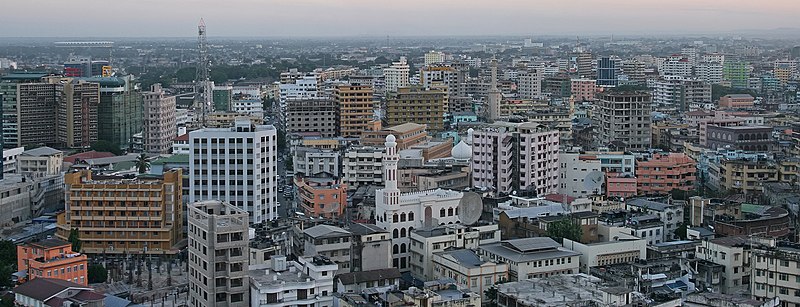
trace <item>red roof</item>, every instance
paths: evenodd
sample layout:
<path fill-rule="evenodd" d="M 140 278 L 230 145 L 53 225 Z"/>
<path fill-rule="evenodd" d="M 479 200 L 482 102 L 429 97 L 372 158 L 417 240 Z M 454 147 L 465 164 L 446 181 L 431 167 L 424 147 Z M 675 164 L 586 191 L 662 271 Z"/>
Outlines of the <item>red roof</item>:
<path fill-rule="evenodd" d="M 88 152 L 79 153 L 74 155 L 68 156 L 64 158 L 64 162 L 75 163 L 76 160 L 81 160 L 112 157 L 116 156 L 113 153 L 107 152 L 88 151 Z"/>
<path fill-rule="evenodd" d="M 570 204 L 577 198 L 562 194 L 550 194 L 543 197 L 545 198 L 545 199 L 550 201 L 562 203 L 566 200 L 566 204 Z"/>
<path fill-rule="evenodd" d="M 189 140 L 189 136 L 188 133 L 187 133 L 180 135 L 175 138 L 174 141 L 187 141 Z"/>

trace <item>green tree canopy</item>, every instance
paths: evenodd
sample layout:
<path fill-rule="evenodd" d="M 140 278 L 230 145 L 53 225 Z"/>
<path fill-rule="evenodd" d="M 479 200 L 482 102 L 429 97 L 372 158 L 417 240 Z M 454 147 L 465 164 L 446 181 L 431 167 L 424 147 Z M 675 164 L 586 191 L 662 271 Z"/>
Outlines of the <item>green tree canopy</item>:
<path fill-rule="evenodd" d="M 92 144 L 91 143 L 90 149 L 95 151 L 102 152 L 110 152 L 114 154 L 115 155 L 120 155 L 123 153 L 121 149 L 120 148 L 119 144 L 112 143 L 104 140 L 99 140 Z"/>
<path fill-rule="evenodd" d="M 81 246 L 82 244 L 79 237 L 79 232 L 77 228 L 72 228 L 69 235 L 68 240 L 72 245 L 72 248 L 73 252 L 80 252 L 81 250 Z"/>
<path fill-rule="evenodd" d="M 150 164 L 147 157 L 143 152 L 142 154 L 141 154 L 137 157 L 136 164 L 137 169 L 139 174 L 143 174 L 147 172 L 147 171 L 150 167 Z"/>
<path fill-rule="evenodd" d="M 551 223 L 547 227 L 547 236 L 550 237 L 560 243 L 562 243 L 564 238 L 569 239 L 575 241 L 580 241 L 582 234 L 582 230 L 580 226 L 571 219 L 566 217 Z"/>
<path fill-rule="evenodd" d="M 16 271 L 17 257 L 16 245 L 12 242 L 7 240 L 2 240 L 4 241 L 0 241 L 0 287 L 12 287 L 13 285 L 11 280 L 12 274 Z"/>
<path fill-rule="evenodd" d="M 88 267 L 87 276 L 88 274 L 88 283 L 101 283 L 106 282 L 108 277 L 108 273 L 106 269 L 102 265 L 98 264 L 93 264 Z"/>

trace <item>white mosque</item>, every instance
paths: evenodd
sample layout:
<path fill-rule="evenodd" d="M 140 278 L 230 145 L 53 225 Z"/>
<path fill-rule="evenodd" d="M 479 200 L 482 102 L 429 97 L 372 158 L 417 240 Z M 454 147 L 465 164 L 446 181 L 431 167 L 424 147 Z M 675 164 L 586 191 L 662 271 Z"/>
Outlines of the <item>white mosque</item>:
<path fill-rule="evenodd" d="M 395 136 L 389 134 L 386 138 L 383 162 L 383 173 L 385 187 L 376 191 L 376 225 L 390 232 L 392 236 L 392 250 L 393 266 L 397 268 L 402 272 L 410 271 L 410 234 L 414 229 L 427 228 L 439 225 L 460 223 L 458 216 L 458 205 L 464 193 L 458 191 L 439 189 L 417 192 L 401 193 L 397 184 L 397 168 L 399 157 L 396 148 L 397 144 Z M 471 148 L 462 141 L 451 150 L 455 160 L 471 159 Z"/>

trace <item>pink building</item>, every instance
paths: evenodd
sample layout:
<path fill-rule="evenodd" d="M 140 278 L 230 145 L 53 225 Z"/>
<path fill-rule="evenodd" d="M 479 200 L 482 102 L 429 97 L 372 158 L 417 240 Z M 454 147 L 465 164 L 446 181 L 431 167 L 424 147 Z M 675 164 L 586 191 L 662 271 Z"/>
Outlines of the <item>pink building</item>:
<path fill-rule="evenodd" d="M 595 93 L 599 90 L 596 84 L 596 80 L 586 79 L 571 79 L 571 92 L 576 102 L 585 101 L 593 101 L 595 98 Z"/>
<path fill-rule="evenodd" d="M 654 154 L 650 160 L 638 162 L 636 173 L 638 177 L 638 191 L 645 195 L 665 195 L 676 189 L 686 191 L 694 189 L 696 178 L 696 162 L 684 153 L 669 153 L 667 154 Z"/>
<path fill-rule="evenodd" d="M 499 194 L 509 194 L 515 190 L 525 190 L 532 189 L 539 195 L 557 193 L 559 168 L 558 160 L 559 142 L 559 132 L 534 123 L 519 123 L 497 122 L 477 130 L 473 133 L 473 186 L 492 188 Z"/>
<path fill-rule="evenodd" d="M 625 198 L 632 197 L 637 195 L 637 181 L 636 177 L 630 176 L 623 176 L 619 174 L 607 173 L 606 180 L 606 197 L 621 197 Z"/>

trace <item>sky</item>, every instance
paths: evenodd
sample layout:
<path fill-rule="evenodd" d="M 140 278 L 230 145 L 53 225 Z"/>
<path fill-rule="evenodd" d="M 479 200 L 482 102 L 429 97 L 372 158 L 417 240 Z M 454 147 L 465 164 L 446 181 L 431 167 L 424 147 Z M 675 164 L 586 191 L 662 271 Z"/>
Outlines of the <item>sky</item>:
<path fill-rule="evenodd" d="M 490 0 L 171 0 L 8 0 L 3 3 L 0 19 L 0 37 L 196 37 L 196 27 L 200 18 L 205 20 L 209 37 L 361 36 L 514 35 L 546 35 L 705 34 L 747 29 L 765 30 L 780 28 L 800 28 L 800 0 Z"/>

